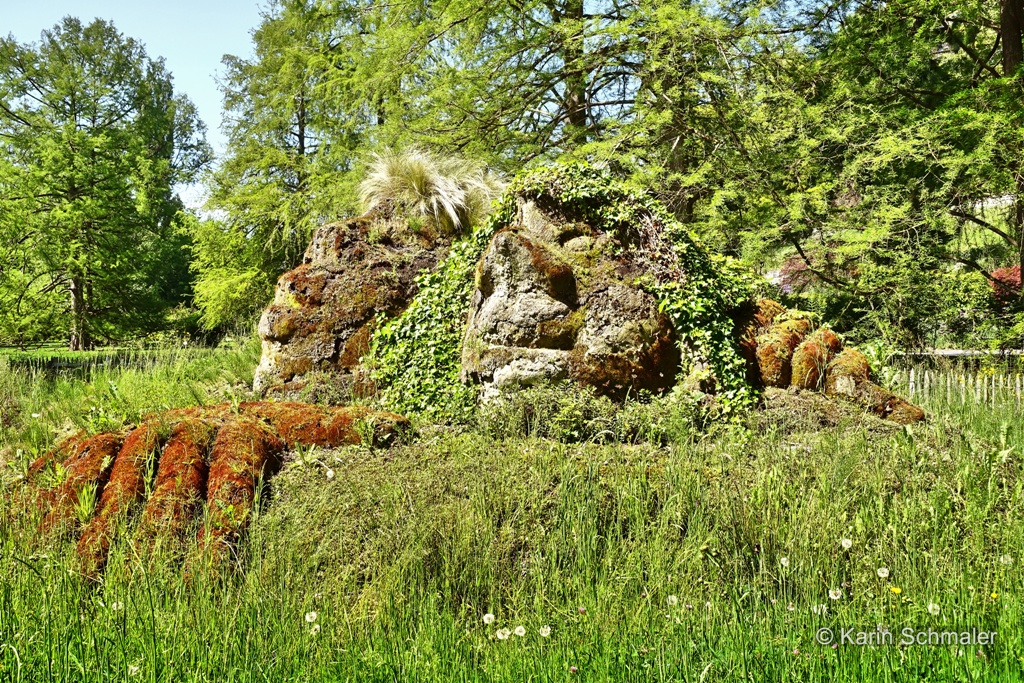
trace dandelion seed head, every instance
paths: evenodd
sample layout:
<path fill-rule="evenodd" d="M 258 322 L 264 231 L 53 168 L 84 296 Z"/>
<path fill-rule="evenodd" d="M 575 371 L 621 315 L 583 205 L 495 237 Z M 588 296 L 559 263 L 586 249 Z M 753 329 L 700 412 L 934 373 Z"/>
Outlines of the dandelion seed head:
<path fill-rule="evenodd" d="M 841 545 L 844 550 L 848 550 L 852 548 L 853 543 L 852 539 L 845 538 L 841 540 Z"/>
<path fill-rule="evenodd" d="M 877 570 L 877 574 L 880 578 L 884 579 L 889 577 L 890 572 L 887 567 L 879 567 Z"/>
<path fill-rule="evenodd" d="M 520 625 L 514 629 L 513 633 L 518 637 L 524 637 L 526 634 L 526 630 L 524 626 Z"/>
<path fill-rule="evenodd" d="M 507 628 L 498 629 L 495 635 L 500 640 L 504 640 L 508 639 L 511 633 Z"/>
<path fill-rule="evenodd" d="M 318 618 L 318 612 L 312 611 L 305 614 L 305 620 L 307 623 L 311 623 L 315 622 Z"/>
<path fill-rule="evenodd" d="M 839 589 L 830 589 L 828 592 L 829 598 L 833 600 L 838 600 L 843 597 L 843 591 Z"/>
<path fill-rule="evenodd" d="M 551 627 L 547 625 L 540 627 L 539 631 L 539 635 L 544 638 L 550 637 L 551 633 Z"/>
<path fill-rule="evenodd" d="M 1006 566 L 1013 565 L 1013 557 L 1008 554 L 1003 554 L 999 559 L 1000 563 Z"/>
<path fill-rule="evenodd" d="M 489 625 L 495 623 L 495 615 L 491 613 L 486 613 L 483 617 L 483 623 Z"/>
<path fill-rule="evenodd" d="M 788 557 L 781 557 L 779 561 L 782 567 L 789 567 L 790 565 L 790 561 Z"/>
<path fill-rule="evenodd" d="M 935 603 L 929 603 L 927 607 L 928 612 L 932 615 L 935 616 L 939 615 L 940 611 L 940 606 Z"/>
<path fill-rule="evenodd" d="M 676 595 L 669 595 L 667 598 L 667 604 L 671 607 L 678 605 L 679 600 Z"/>
<path fill-rule="evenodd" d="M 334 469 L 327 469 L 325 475 L 326 473 L 326 479 L 331 480 L 334 478 L 335 474 L 333 470 Z"/>
<path fill-rule="evenodd" d="M 310 634 L 314 636 L 318 634 L 320 632 L 321 628 L 320 624 L 313 624 L 310 629 Z"/>

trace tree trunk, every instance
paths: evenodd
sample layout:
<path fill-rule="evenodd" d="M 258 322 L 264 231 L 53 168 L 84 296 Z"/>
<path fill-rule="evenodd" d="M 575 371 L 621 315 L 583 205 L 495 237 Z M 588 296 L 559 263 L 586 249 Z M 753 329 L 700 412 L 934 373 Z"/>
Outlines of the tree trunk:
<path fill-rule="evenodd" d="M 567 137 L 574 145 L 586 143 L 588 130 L 588 117 L 587 81 L 586 74 L 581 71 L 584 60 L 584 40 L 582 35 L 567 38 L 563 50 L 563 60 L 566 71 L 563 81 L 567 125 L 569 129 Z M 558 20 L 566 20 L 581 24 L 584 18 L 584 0 L 568 0 L 560 10 Z"/>
<path fill-rule="evenodd" d="M 1001 0 L 1000 25 L 1000 38 L 1002 46 L 1002 57 L 1003 75 L 1007 77 L 1015 76 L 1024 59 L 1024 45 L 1022 45 L 1022 30 L 1024 30 L 1024 0 Z"/>
<path fill-rule="evenodd" d="M 71 299 L 71 331 L 69 343 L 69 351 L 87 351 L 91 346 L 91 341 L 88 329 L 84 285 L 80 278 L 72 278 L 69 291 Z"/>

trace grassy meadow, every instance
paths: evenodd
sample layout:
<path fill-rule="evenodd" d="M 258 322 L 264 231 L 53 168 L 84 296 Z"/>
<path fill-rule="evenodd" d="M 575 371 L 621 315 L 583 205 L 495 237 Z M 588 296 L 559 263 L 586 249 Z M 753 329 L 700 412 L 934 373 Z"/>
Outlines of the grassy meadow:
<path fill-rule="evenodd" d="M 184 576 L 177 547 L 162 548 L 155 557 L 136 556 L 126 527 L 102 582 L 92 585 L 77 574 L 72 541 L 37 538 L 34 520 L 0 507 L 0 681 L 885 681 L 1016 680 L 1024 677 L 1024 476 L 1024 424 L 1015 401 L 921 400 L 931 415 L 926 424 L 904 429 L 847 410 L 825 417 L 808 401 L 785 395 L 739 424 L 699 431 L 671 406 L 632 406 L 633 439 L 609 440 L 612 431 L 582 424 L 599 418 L 578 397 L 552 389 L 528 397 L 556 412 L 557 434 L 514 407 L 482 414 L 478 423 L 460 429 L 420 424 L 415 438 L 384 451 L 359 447 L 291 452 L 282 472 L 266 484 L 232 574 Z M 71 429 L 107 430 L 155 409 L 243 398 L 259 350 L 250 342 L 216 350 L 182 350 L 66 372 L 1 364 L 0 486 L 11 501 L 28 460 Z M 849 628 L 866 633 L 937 630 L 996 632 L 994 645 L 855 645 L 839 642 Z M 836 646 L 815 642 L 822 628 L 832 629 Z"/>

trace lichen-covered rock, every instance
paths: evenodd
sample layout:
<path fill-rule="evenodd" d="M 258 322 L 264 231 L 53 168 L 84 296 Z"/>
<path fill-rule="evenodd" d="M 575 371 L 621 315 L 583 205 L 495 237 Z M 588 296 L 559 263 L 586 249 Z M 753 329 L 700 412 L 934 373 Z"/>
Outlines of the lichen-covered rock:
<path fill-rule="evenodd" d="M 485 399 L 504 389 L 535 384 L 543 380 L 569 379 L 596 388 L 599 393 L 619 399 L 641 391 L 660 392 L 673 386 L 682 359 L 676 337 L 668 318 L 659 311 L 656 299 L 634 283 L 644 270 L 619 245 L 618 238 L 533 201 L 521 201 L 518 221 L 495 234 L 477 267 L 476 284 L 462 354 L 462 380 L 482 384 Z"/>
<path fill-rule="evenodd" d="M 261 394 L 270 390 L 287 391 L 301 388 L 304 376 L 314 370 L 337 373 L 339 383 L 351 384 L 360 359 L 368 349 L 374 325 L 403 311 L 416 293 L 415 277 L 424 269 L 432 269 L 449 252 L 450 239 L 425 230 L 415 234 L 403 221 L 371 214 L 363 217 L 327 224 L 317 230 L 304 256 L 303 263 L 279 278 L 273 302 L 263 313 L 258 327 L 263 344 L 261 361 L 254 374 L 254 389 Z"/>

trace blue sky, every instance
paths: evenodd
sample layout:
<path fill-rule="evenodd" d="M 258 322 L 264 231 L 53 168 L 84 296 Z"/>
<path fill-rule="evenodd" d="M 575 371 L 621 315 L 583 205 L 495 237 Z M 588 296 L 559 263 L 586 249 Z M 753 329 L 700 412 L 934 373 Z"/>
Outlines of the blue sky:
<path fill-rule="evenodd" d="M 177 0 L 157 2 L 150 0 L 0 0 L 0 36 L 12 34 L 20 42 L 36 42 L 43 29 L 51 27 L 64 16 L 73 15 L 87 23 L 97 17 L 113 21 L 119 32 L 143 42 L 150 58 L 163 57 L 174 78 L 176 90 L 187 94 L 197 107 L 208 128 L 207 138 L 218 154 L 223 151 L 224 139 L 220 132 L 221 96 L 214 77 L 221 72 L 221 57 L 225 54 L 251 56 L 251 31 L 260 21 L 260 9 L 268 4 L 262 0 Z"/>

